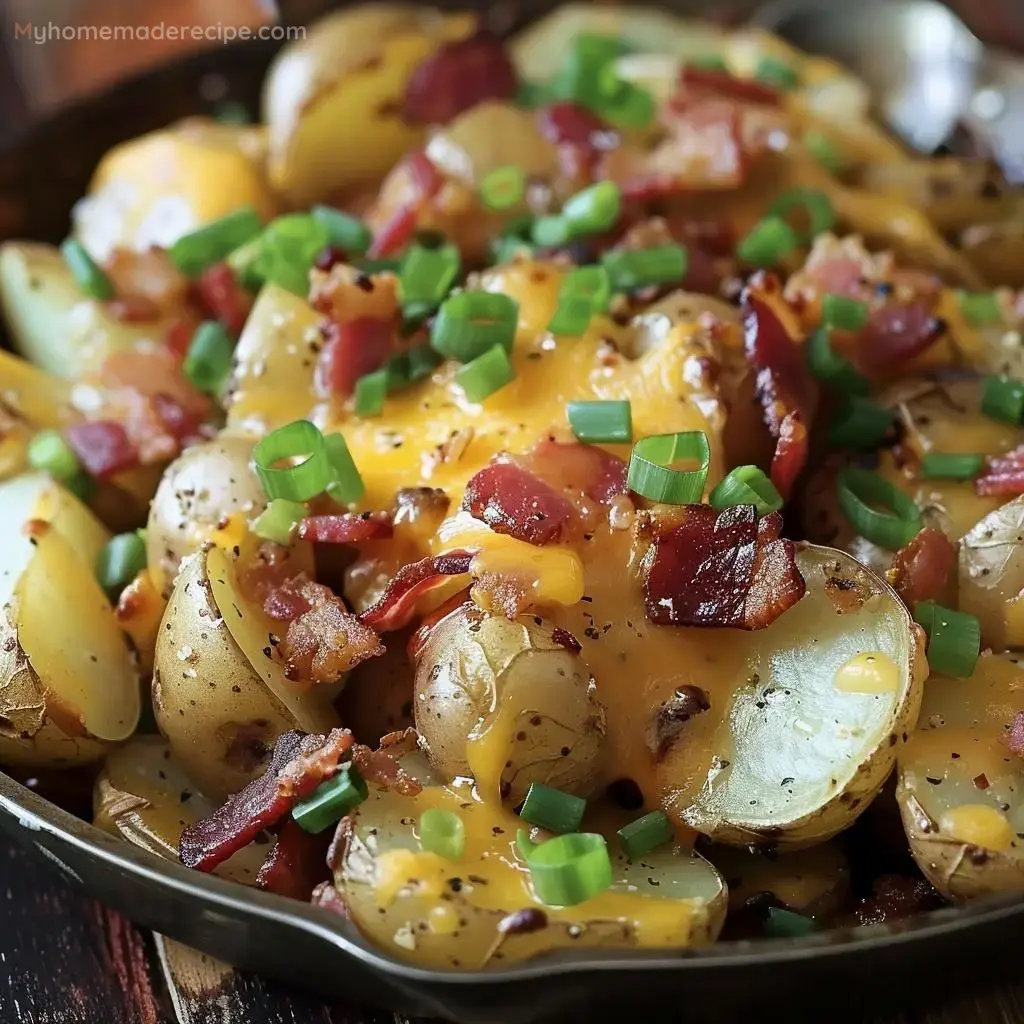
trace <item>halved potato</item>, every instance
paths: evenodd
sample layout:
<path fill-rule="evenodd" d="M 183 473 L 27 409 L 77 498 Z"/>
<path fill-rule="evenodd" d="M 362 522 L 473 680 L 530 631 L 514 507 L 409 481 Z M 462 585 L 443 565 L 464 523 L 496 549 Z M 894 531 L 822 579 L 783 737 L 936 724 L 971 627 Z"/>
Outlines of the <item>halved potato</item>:
<path fill-rule="evenodd" d="M 961 610 L 977 616 L 981 624 L 983 645 L 998 650 L 1024 645 L 1024 495 L 1001 506 L 979 521 L 963 539 L 960 549 L 959 570 L 959 597 Z"/>
<path fill-rule="evenodd" d="M 96 760 L 109 744 L 123 740 L 133 732 L 141 710 L 137 668 L 110 604 L 94 576 L 95 557 L 110 535 L 83 504 L 44 475 L 32 473 L 0 484 L 0 512 L 6 527 L 5 541 L 0 547 L 0 760 L 18 764 L 60 766 Z"/>
<path fill-rule="evenodd" d="M 303 691 L 285 677 L 283 665 L 274 658 L 274 646 L 281 624 L 267 618 L 259 605 L 246 597 L 239 584 L 235 559 L 218 546 L 208 545 L 184 560 L 161 624 L 156 646 L 153 685 L 153 703 L 157 722 L 187 774 L 206 796 L 216 800 L 238 791 L 265 768 L 278 735 L 293 728 L 313 733 L 325 732 L 338 724 L 332 705 L 338 686 L 322 686 Z"/>
<path fill-rule="evenodd" d="M 1024 760 L 1008 746 L 1011 727 L 1024 708 L 1024 669 L 1018 655 L 983 653 L 971 678 L 964 679 L 933 675 L 927 683 L 919 727 L 900 752 L 897 797 L 911 850 L 922 871 L 941 893 L 952 898 L 969 898 L 990 893 L 1024 892 Z"/>
<path fill-rule="evenodd" d="M 523 820 L 493 805 L 480 802 L 466 784 L 445 787 L 435 784 L 429 773 L 406 758 L 402 765 L 428 784 L 413 798 L 376 789 L 343 826 L 343 841 L 334 880 L 359 928 L 393 954 L 425 966 L 476 969 L 495 963 L 520 960 L 562 948 L 681 948 L 713 942 L 724 921 L 726 897 L 724 884 L 715 869 L 701 857 L 664 847 L 630 863 L 611 843 L 614 883 L 609 890 L 570 908 L 544 906 L 535 893 L 528 870 L 517 850 L 516 837 Z M 435 807 L 460 815 L 466 838 L 464 854 L 455 861 L 422 850 L 418 839 L 420 815 Z M 528 928 L 509 928 L 509 916 L 525 912 L 530 916 Z"/>
<path fill-rule="evenodd" d="M 140 735 L 107 756 L 102 770 L 95 783 L 93 798 L 94 825 L 161 857 L 178 861 L 181 831 L 212 813 L 217 806 L 195 790 L 164 738 L 150 735 Z M 269 848 L 267 844 L 250 844 L 215 869 L 215 873 L 240 883 L 252 885 Z"/>

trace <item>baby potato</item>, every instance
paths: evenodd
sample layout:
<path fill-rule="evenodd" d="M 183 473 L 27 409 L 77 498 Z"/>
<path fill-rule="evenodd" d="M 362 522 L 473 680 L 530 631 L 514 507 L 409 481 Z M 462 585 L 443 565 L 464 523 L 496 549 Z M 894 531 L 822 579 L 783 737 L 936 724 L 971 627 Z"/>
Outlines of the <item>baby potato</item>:
<path fill-rule="evenodd" d="M 431 785 L 427 772 L 411 770 L 428 785 L 415 797 L 374 789 L 343 826 L 335 879 L 352 919 L 360 929 L 391 953 L 425 967 L 476 968 L 525 959 L 567 947 L 642 948 L 692 947 L 714 941 L 724 921 L 726 900 L 723 881 L 707 860 L 666 846 L 644 855 L 642 861 L 632 862 L 612 847 L 613 885 L 607 890 L 573 907 L 547 907 L 539 900 L 515 840 L 523 821 L 496 805 L 479 801 L 468 784 L 449 786 Z M 419 840 L 419 817 L 432 808 L 458 814 L 464 829 L 465 849 L 454 861 L 422 849 Z M 409 771 L 409 757 L 401 763 Z"/>
<path fill-rule="evenodd" d="M 0 510 L 8 532 L 0 550 L 0 761 L 21 765 L 58 767 L 97 760 L 109 745 L 125 739 L 134 731 L 141 710 L 137 668 L 110 604 L 94 576 L 95 558 L 111 535 L 82 503 L 43 474 L 28 474 L 0 484 Z"/>
<path fill-rule="evenodd" d="M 922 871 L 940 892 L 951 898 L 970 898 L 990 893 L 1024 893 L 1024 778 L 1022 709 L 1024 705 L 1024 670 L 1019 655 L 983 653 L 970 679 L 932 675 L 926 687 L 919 726 L 900 753 L 897 798 L 911 851 Z"/>
<path fill-rule="evenodd" d="M 294 206 L 304 206 L 355 186 L 379 181 L 405 152 L 418 144 L 423 136 L 422 129 L 408 125 L 400 117 L 405 85 L 413 69 L 444 41 L 469 35 L 476 19 L 468 14 L 443 15 L 433 9 L 409 4 L 379 3 L 352 7 L 334 12 L 313 25 L 305 37 L 283 49 L 268 71 L 263 94 L 263 119 L 269 129 L 269 171 L 271 183 Z"/>
<path fill-rule="evenodd" d="M 151 735 L 137 735 L 107 756 L 93 791 L 94 825 L 165 859 L 178 861 L 180 836 L 184 829 L 212 813 L 217 806 L 195 790 L 164 738 Z M 254 884 L 260 867 L 269 849 L 267 845 L 249 844 L 215 869 L 216 874 L 242 884 Z"/>
<path fill-rule="evenodd" d="M 1003 505 L 980 520 L 963 539 L 960 547 L 959 566 L 960 610 L 979 617 L 982 633 L 982 645 L 998 650 L 1024 645 L 1024 495 Z"/>
<path fill-rule="evenodd" d="M 147 556 L 154 583 L 164 596 L 168 595 L 182 559 L 206 542 L 226 517 L 239 511 L 249 518 L 257 516 L 266 506 L 266 497 L 259 481 L 250 465 L 253 441 L 245 437 L 223 434 L 214 440 L 187 448 L 166 470 L 151 504 L 147 526 Z"/>
<path fill-rule="evenodd" d="M 596 782 L 596 768 L 605 731 L 604 713 L 589 669 L 575 650 L 559 641 L 559 634 L 538 618 L 526 615 L 511 621 L 500 615 L 488 615 L 466 603 L 433 627 L 418 657 L 414 689 L 414 721 L 431 765 L 448 781 L 464 775 L 474 778 L 481 794 L 496 802 L 506 796 L 513 804 L 522 800 L 533 781 L 586 796 Z"/>
<path fill-rule="evenodd" d="M 205 795 L 218 801 L 241 789 L 265 768 L 279 734 L 295 728 L 314 733 L 327 731 L 338 723 L 332 704 L 338 688 L 327 686 L 301 691 L 285 677 L 282 664 L 273 658 L 273 635 L 281 629 L 240 588 L 235 560 L 220 547 L 210 544 L 184 559 L 161 623 L 156 645 L 153 681 L 153 704 L 157 722 L 187 774 Z"/>

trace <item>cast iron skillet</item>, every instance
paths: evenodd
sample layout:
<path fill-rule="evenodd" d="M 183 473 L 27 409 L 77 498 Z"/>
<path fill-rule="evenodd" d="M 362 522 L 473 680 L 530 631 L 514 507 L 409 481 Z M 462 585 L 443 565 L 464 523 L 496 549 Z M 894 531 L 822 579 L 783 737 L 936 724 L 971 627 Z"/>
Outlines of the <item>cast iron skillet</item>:
<path fill-rule="evenodd" d="M 852 1013 L 861 1019 L 897 1002 L 925 999 L 1020 967 L 1015 951 L 1024 943 L 1024 902 L 997 899 L 936 911 L 900 924 L 824 933 L 802 939 L 724 943 L 696 952 L 634 953 L 568 950 L 537 961 L 472 974 L 429 971 L 398 962 L 366 941 L 349 921 L 328 912 L 188 870 L 116 839 L 62 810 L 0 773 L 0 831 L 54 863 L 69 881 L 143 925 L 229 961 L 345 1000 L 375 1002 L 409 1014 L 440 1016 L 466 1022 L 593 1018 L 643 1013 L 701 1021 L 793 1019 L 802 1009 L 830 1021 Z M 54 117 L 0 153 L 0 235 L 59 241 L 66 233 L 71 204 L 84 192 L 92 168 L 110 145 L 188 114 L 210 112 L 215 100 L 231 98 L 255 107 L 264 70 L 276 46 L 251 43 L 216 50 L 152 72 Z M 538 0 L 505 24 L 554 5 Z"/>

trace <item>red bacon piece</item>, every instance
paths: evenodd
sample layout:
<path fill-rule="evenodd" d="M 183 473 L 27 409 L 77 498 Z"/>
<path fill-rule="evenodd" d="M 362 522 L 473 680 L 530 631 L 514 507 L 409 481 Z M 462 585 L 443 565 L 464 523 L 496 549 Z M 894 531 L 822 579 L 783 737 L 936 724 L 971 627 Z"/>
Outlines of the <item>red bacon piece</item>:
<path fill-rule="evenodd" d="M 367 255 L 373 258 L 388 256 L 401 250 L 415 232 L 419 210 L 440 191 L 445 181 L 439 170 L 423 151 L 415 151 L 407 156 L 395 171 L 407 175 L 410 185 L 408 197 L 395 211 L 387 222 L 376 233 Z"/>
<path fill-rule="evenodd" d="M 1006 454 L 989 458 L 985 472 L 975 480 L 975 492 L 983 496 L 1012 496 L 1024 494 L 1024 445 Z"/>
<path fill-rule="evenodd" d="M 946 330 L 946 322 L 932 315 L 932 303 L 924 300 L 917 300 L 907 303 L 894 303 L 877 308 L 871 313 L 867 323 L 858 336 L 856 358 L 860 370 L 869 377 L 892 371 L 901 364 L 926 350 L 938 340 Z"/>
<path fill-rule="evenodd" d="M 276 842 L 259 870 L 256 880 L 257 887 L 276 894 L 304 901 L 310 901 L 315 887 L 329 878 L 326 857 L 331 835 L 330 831 L 317 835 L 309 834 L 291 818 L 287 818 L 281 827 Z"/>
<path fill-rule="evenodd" d="M 189 318 L 179 318 L 173 322 L 164 335 L 164 345 L 178 360 L 182 360 L 187 353 L 195 330 L 195 323 Z"/>
<path fill-rule="evenodd" d="M 354 544 L 369 540 L 390 538 L 393 532 L 391 513 L 378 511 L 374 512 L 333 514 L 308 516 L 301 520 L 298 527 L 298 535 L 300 539 L 316 542 L 332 544 Z"/>
<path fill-rule="evenodd" d="M 755 80 L 738 78 L 725 71 L 703 68 L 688 65 L 683 68 L 679 82 L 689 90 L 704 93 L 710 93 L 746 102 L 777 107 L 781 104 L 781 95 L 778 90 Z"/>
<path fill-rule="evenodd" d="M 65 431 L 64 437 L 90 476 L 98 480 L 105 480 L 119 473 L 136 467 L 139 463 L 139 453 L 130 440 L 124 427 L 119 423 L 111 421 L 96 421 L 73 425 Z"/>
<path fill-rule="evenodd" d="M 806 464 L 809 452 L 809 435 L 799 412 L 793 411 L 785 416 L 780 426 L 777 442 L 770 469 L 770 478 L 781 495 L 789 496 L 803 468 Z"/>
<path fill-rule="evenodd" d="M 304 735 L 294 731 L 283 734 L 278 740 L 270 763 L 264 774 L 251 782 L 210 815 L 189 826 L 182 832 L 179 848 L 180 861 L 188 867 L 208 873 L 255 839 L 261 831 L 276 824 L 291 812 L 296 803 L 313 792 L 321 783 L 333 777 L 345 755 L 355 743 L 349 730 L 335 729 L 328 735 Z"/>
<path fill-rule="evenodd" d="M 1024 711 L 1018 711 L 1008 726 L 1008 731 L 1006 737 L 1006 742 L 1009 752 L 1019 757 L 1024 757 Z"/>
<path fill-rule="evenodd" d="M 203 417 L 194 410 L 187 409 L 176 399 L 166 394 L 156 394 L 151 399 L 152 406 L 161 423 L 174 438 L 183 444 L 201 436 Z"/>
<path fill-rule="evenodd" d="M 380 787 L 397 793 L 403 796 L 414 796 L 422 791 L 422 785 L 402 768 L 392 755 L 384 749 L 375 750 L 363 744 L 358 744 L 353 748 L 352 761 L 365 781 L 372 782 Z M 386 746 L 389 738 L 404 735 L 392 733 L 381 739 L 381 747 Z"/>
<path fill-rule="evenodd" d="M 359 378 L 380 368 L 391 355 L 394 338 L 394 327 L 390 321 L 366 317 L 361 317 L 345 322 L 330 321 L 325 328 L 325 343 L 318 357 L 316 372 L 316 384 L 321 393 L 344 397 L 351 395 Z"/>
<path fill-rule="evenodd" d="M 604 503 L 626 492 L 627 462 L 597 446 L 571 442 L 567 443 L 544 439 L 533 446 L 520 460 L 525 467 L 547 483 L 583 493 L 592 500 Z"/>
<path fill-rule="evenodd" d="M 911 607 L 918 601 L 935 600 L 940 597 L 951 573 L 955 571 L 957 563 L 957 554 L 955 546 L 941 531 L 926 526 L 906 545 L 895 554 L 890 573 L 890 581 L 904 602 Z"/>
<path fill-rule="evenodd" d="M 403 102 L 403 117 L 411 124 L 440 125 L 449 123 L 460 113 L 488 100 L 511 100 L 517 94 L 518 80 L 515 68 L 500 39 L 484 29 L 468 38 L 447 42 L 426 58 L 414 69 L 407 82 Z"/>
<path fill-rule="evenodd" d="M 212 265 L 203 272 L 194 285 L 196 298 L 205 312 L 220 322 L 228 332 L 236 336 L 241 333 L 252 306 L 252 299 L 239 283 L 233 270 L 227 263 L 221 262 Z"/>
<path fill-rule="evenodd" d="M 682 521 L 663 525 L 654 520 L 654 538 L 642 564 L 642 578 L 647 619 L 665 625 L 732 627 L 750 630 L 765 628 L 802 597 L 807 587 L 797 567 L 792 541 L 779 539 L 783 519 L 775 512 L 759 520 L 753 506 L 737 506 L 719 512 L 707 505 L 684 506 Z"/>
<path fill-rule="evenodd" d="M 448 577 L 469 574 L 474 552 L 459 550 L 441 555 L 429 556 L 401 568 L 391 580 L 381 598 L 372 606 L 361 614 L 360 618 L 364 624 L 382 632 L 397 630 L 407 624 L 414 614 L 417 601 L 425 594 L 445 581 Z"/>

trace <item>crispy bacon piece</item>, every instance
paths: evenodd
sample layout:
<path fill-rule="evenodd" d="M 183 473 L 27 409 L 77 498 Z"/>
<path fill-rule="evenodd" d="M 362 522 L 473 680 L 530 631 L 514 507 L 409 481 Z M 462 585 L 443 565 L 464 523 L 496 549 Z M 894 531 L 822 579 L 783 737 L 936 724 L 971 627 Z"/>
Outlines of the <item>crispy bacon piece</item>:
<path fill-rule="evenodd" d="M 918 601 L 934 600 L 940 597 L 950 575 L 956 569 L 957 555 L 955 546 L 942 532 L 931 527 L 925 527 L 906 545 L 895 554 L 889 574 L 889 581 L 907 605 L 911 607 Z"/>
<path fill-rule="evenodd" d="M 347 398 L 352 393 L 359 378 L 380 368 L 391 355 L 394 338 L 394 327 L 390 321 L 363 317 L 341 323 L 332 320 L 324 327 L 325 343 L 319 354 L 316 372 L 317 386 L 321 393 Z"/>
<path fill-rule="evenodd" d="M 390 512 L 376 511 L 374 512 L 332 514 L 308 516 L 301 520 L 298 527 L 298 535 L 300 539 L 321 543 L 338 544 L 355 544 L 369 540 L 390 538 L 393 532 L 392 521 Z"/>
<path fill-rule="evenodd" d="M 233 270 L 227 263 L 220 262 L 212 265 L 201 273 L 194 285 L 194 292 L 199 304 L 205 312 L 220 322 L 228 332 L 236 336 L 241 333 L 253 304 L 252 298 L 239 283 Z"/>
<path fill-rule="evenodd" d="M 444 178 L 438 169 L 422 150 L 408 155 L 405 159 L 392 173 L 403 176 L 408 185 L 407 190 L 396 186 L 396 191 L 404 195 L 404 199 L 397 207 L 386 222 L 376 232 L 368 254 L 372 258 L 387 256 L 399 251 L 412 236 L 416 228 L 418 211 L 438 193 L 444 185 Z"/>
<path fill-rule="evenodd" d="M 375 750 L 363 744 L 358 744 L 353 748 L 352 761 L 365 781 L 374 783 L 382 788 L 393 791 L 403 796 L 416 796 L 422 789 L 421 784 L 401 768 L 397 760 L 384 749 Z M 387 745 L 388 737 L 384 737 L 381 741 L 382 748 Z"/>
<path fill-rule="evenodd" d="M 105 480 L 119 473 L 136 467 L 139 463 L 139 453 L 130 440 L 123 426 L 119 423 L 111 421 L 95 421 L 73 425 L 65 431 L 64 437 L 90 476 L 99 480 Z"/>
<path fill-rule="evenodd" d="M 793 542 L 779 539 L 783 519 L 775 512 L 759 520 L 753 506 L 739 506 L 719 512 L 707 505 L 688 505 L 682 510 L 683 520 L 664 523 L 653 521 L 653 540 L 642 563 L 642 578 L 647 619 L 660 625 L 727 626 L 750 630 L 765 628 L 802 597 L 807 587 L 797 567 Z"/>
<path fill-rule="evenodd" d="M 319 835 L 309 834 L 291 818 L 287 818 L 281 826 L 276 842 L 259 870 L 256 880 L 257 887 L 276 894 L 309 902 L 316 887 L 329 878 L 326 856 L 330 840 L 329 831 Z"/>
<path fill-rule="evenodd" d="M 701 68 L 690 65 L 683 67 L 680 77 L 680 82 L 687 90 L 698 93 L 710 93 L 746 102 L 776 107 L 781 105 L 781 95 L 778 90 L 753 79 L 741 79 L 725 71 Z"/>
<path fill-rule="evenodd" d="M 391 580 L 379 601 L 361 614 L 360 618 L 364 624 L 382 632 L 397 630 L 407 624 L 414 614 L 417 601 L 426 593 L 445 582 L 448 577 L 469 574 L 474 553 L 464 550 L 458 550 L 447 554 L 429 556 L 401 568 Z"/>
<path fill-rule="evenodd" d="M 278 739 L 271 761 L 263 775 L 251 782 L 210 815 L 188 827 L 182 833 L 179 848 L 180 861 L 187 867 L 209 872 L 248 844 L 263 830 L 276 824 L 289 814 L 297 802 L 310 794 L 324 781 L 334 776 L 343 758 L 354 744 L 354 738 L 348 730 L 336 729 L 327 735 L 304 735 L 295 731 L 285 733 Z"/>
<path fill-rule="evenodd" d="M 592 174 L 602 153 L 616 147 L 620 136 L 601 119 L 581 105 L 566 100 L 542 107 L 537 114 L 537 123 L 543 137 L 558 147 L 560 164 L 570 179 L 574 179 L 583 174 Z"/>
<path fill-rule="evenodd" d="M 567 443 L 544 439 L 534 445 L 525 455 L 517 457 L 519 463 L 542 480 L 553 486 L 559 486 L 564 490 L 578 491 L 594 501 L 606 503 L 626 492 L 627 462 L 597 446 L 571 442 Z"/>
<path fill-rule="evenodd" d="M 195 323 L 191 318 L 181 317 L 173 322 L 164 335 L 163 342 L 168 351 L 180 362 L 186 354 L 190 345 L 195 329 Z"/>
<path fill-rule="evenodd" d="M 945 321 L 932 315 L 932 302 L 923 299 L 904 303 L 887 304 L 872 311 L 867 323 L 858 336 L 856 348 L 856 361 L 861 372 L 870 377 L 891 372 L 901 364 L 926 350 L 944 334 L 947 328 Z"/>
<path fill-rule="evenodd" d="M 1024 711 L 1018 711 L 1008 726 L 1006 738 L 1006 742 L 1009 752 L 1019 757 L 1024 757 Z"/>
<path fill-rule="evenodd" d="M 347 905 L 343 896 L 334 885 L 333 881 L 325 881 L 317 885 L 313 891 L 310 902 L 314 905 L 347 919 L 349 917 Z"/>
<path fill-rule="evenodd" d="M 188 279 L 174 266 L 165 250 L 154 248 L 141 252 L 121 247 L 115 247 L 105 262 L 104 269 L 114 288 L 117 299 L 137 309 L 148 308 L 152 315 L 146 319 L 154 319 L 183 305 L 186 299 L 188 288 Z"/>
<path fill-rule="evenodd" d="M 975 492 L 983 496 L 1011 496 L 1024 494 L 1024 445 L 1004 455 L 989 458 L 985 472 L 975 480 Z"/>

